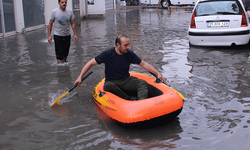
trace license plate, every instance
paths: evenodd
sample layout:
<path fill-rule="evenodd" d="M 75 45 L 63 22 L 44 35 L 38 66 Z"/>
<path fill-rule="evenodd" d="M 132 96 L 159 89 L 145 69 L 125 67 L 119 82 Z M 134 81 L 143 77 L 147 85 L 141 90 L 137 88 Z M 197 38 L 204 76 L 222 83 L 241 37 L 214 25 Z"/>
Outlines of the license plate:
<path fill-rule="evenodd" d="M 207 22 L 207 27 L 229 27 L 229 21 L 221 21 L 219 22 Z"/>

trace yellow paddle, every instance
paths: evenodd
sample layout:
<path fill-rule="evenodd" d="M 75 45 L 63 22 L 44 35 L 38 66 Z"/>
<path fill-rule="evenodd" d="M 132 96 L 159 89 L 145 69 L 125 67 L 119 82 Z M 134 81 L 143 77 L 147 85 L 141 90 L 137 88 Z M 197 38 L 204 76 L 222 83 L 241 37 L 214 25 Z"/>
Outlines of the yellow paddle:
<path fill-rule="evenodd" d="M 184 100 L 186 100 L 183 95 L 169 85 L 165 82 L 162 82 L 163 83 L 172 89 Z M 161 82 L 161 81 L 156 75 L 150 72 L 148 73 L 150 73 L 156 78 L 156 82 Z"/>
<path fill-rule="evenodd" d="M 57 103 L 58 103 L 60 99 L 70 92 L 75 88 L 78 86 L 76 85 L 74 85 L 70 90 L 63 94 L 55 100 L 51 106 L 51 107 Z M 94 72 L 90 71 L 89 73 L 85 75 L 82 79 L 82 81 L 86 79 L 86 78 Z"/>

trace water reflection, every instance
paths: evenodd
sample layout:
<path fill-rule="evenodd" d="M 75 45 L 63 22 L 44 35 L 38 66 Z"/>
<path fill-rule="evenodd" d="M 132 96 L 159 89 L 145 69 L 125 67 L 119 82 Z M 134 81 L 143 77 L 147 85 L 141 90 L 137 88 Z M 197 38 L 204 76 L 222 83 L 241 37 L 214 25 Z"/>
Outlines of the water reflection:
<path fill-rule="evenodd" d="M 65 117 L 68 116 L 69 112 L 68 108 L 67 107 L 67 106 L 62 104 L 62 105 L 55 104 L 52 108 L 53 111 L 59 116 Z"/>
<path fill-rule="evenodd" d="M 244 128 L 248 128 L 249 124 L 249 104 L 249 93 L 246 89 L 249 85 L 249 65 L 248 61 L 249 53 L 249 49 L 245 49 L 211 48 L 191 47 L 187 57 L 189 64 L 192 68 L 190 70 L 191 75 L 190 78 L 190 87 L 193 91 L 191 95 L 190 95 L 192 103 L 189 104 L 189 108 L 190 113 L 194 114 L 193 123 L 197 125 L 201 122 L 206 122 L 207 129 L 201 129 L 206 131 L 210 129 L 215 132 L 224 133 L 223 135 L 229 135 L 225 138 L 229 141 L 237 140 L 237 136 L 229 136 L 230 134 L 243 135 L 245 134 Z M 225 140 L 221 136 L 217 136 L 213 141 L 218 141 L 212 144 L 217 145 L 226 144 Z M 201 139 L 206 137 L 208 135 L 200 135 Z M 203 106 L 197 109 L 197 105 Z M 200 115 L 205 115 L 204 118 Z M 243 131 L 238 129 L 243 128 Z"/>
<path fill-rule="evenodd" d="M 51 90 L 49 93 L 50 100 L 49 98 L 48 103 L 50 107 L 54 101 L 59 97 L 70 89 L 73 85 L 72 81 L 73 81 L 71 74 L 71 70 L 69 64 L 67 63 L 63 63 L 65 64 L 62 64 L 55 66 L 57 69 L 56 77 L 49 83 L 52 84 L 54 89 L 56 89 L 53 85 L 61 87 L 59 90 L 55 91 L 56 90 Z M 77 95 L 77 92 L 73 91 L 64 96 L 59 100 L 59 103 L 60 105 L 66 102 L 70 102 L 72 98 L 76 95 Z M 65 88 L 65 85 L 68 85 L 68 87 L 66 86 Z"/>
<path fill-rule="evenodd" d="M 18 62 L 18 65 L 22 66 L 25 65 L 29 65 L 33 63 L 31 60 L 29 54 L 30 56 L 28 49 L 25 37 L 26 36 L 20 35 L 18 36 L 17 37 L 18 49 L 20 54 L 16 57 L 19 57 L 20 58 Z"/>
<path fill-rule="evenodd" d="M 86 149 L 90 148 L 94 143 L 89 143 L 98 136 L 100 139 L 95 141 L 96 144 L 103 141 L 109 140 L 110 142 L 108 147 L 112 149 L 153 149 L 162 149 L 160 148 L 168 149 L 177 148 L 176 142 L 181 139 L 179 135 L 183 130 L 180 125 L 178 118 L 172 121 L 167 123 L 163 123 L 160 125 L 155 125 L 155 127 L 141 129 L 125 128 L 117 124 L 112 120 L 97 106 L 95 106 L 96 114 L 99 118 L 101 122 L 97 122 L 101 125 L 99 128 L 92 130 L 87 133 L 84 133 L 77 136 L 77 140 L 71 144 L 71 148 Z M 101 129 L 106 131 L 108 132 L 101 132 Z M 91 133 L 92 133 L 92 136 L 86 136 Z"/>
<path fill-rule="evenodd" d="M 202 91 L 214 91 L 212 96 L 217 103 L 221 103 L 226 102 L 231 100 L 233 96 L 230 94 L 240 94 L 242 90 L 239 86 L 240 85 L 239 78 L 242 73 L 245 72 L 248 67 L 247 65 L 248 55 L 248 49 L 242 50 L 226 49 L 222 49 L 216 50 L 212 49 L 190 48 L 190 51 L 188 53 L 188 61 L 192 69 L 190 69 L 190 73 L 194 76 L 191 77 L 194 83 L 202 83 L 198 85 L 194 85 L 195 87 L 198 86 L 204 90 Z M 204 93 L 205 96 L 209 93 Z"/>

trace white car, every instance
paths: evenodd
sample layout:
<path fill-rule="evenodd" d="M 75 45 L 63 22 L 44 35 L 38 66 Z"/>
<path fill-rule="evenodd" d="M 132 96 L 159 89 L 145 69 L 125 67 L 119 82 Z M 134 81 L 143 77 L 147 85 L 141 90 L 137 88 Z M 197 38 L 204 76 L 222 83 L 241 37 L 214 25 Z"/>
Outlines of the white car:
<path fill-rule="evenodd" d="M 247 15 L 246 11 L 242 2 L 242 0 L 198 0 L 198 1 L 194 8 L 192 12 L 191 22 L 189 27 L 188 32 L 189 41 L 190 45 L 201 46 L 225 46 L 246 45 L 249 43 L 250 33 L 249 19 Z"/>

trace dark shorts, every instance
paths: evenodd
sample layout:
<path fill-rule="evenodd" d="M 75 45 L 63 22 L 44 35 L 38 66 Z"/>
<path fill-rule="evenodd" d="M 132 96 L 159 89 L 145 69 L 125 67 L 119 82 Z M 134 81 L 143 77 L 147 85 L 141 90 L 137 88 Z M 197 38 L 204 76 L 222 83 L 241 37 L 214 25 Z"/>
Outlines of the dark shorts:
<path fill-rule="evenodd" d="M 69 52 L 70 45 L 71 39 L 71 35 L 67 36 L 60 36 L 54 35 L 55 49 L 56 57 L 58 60 L 62 60 L 68 56 Z"/>

